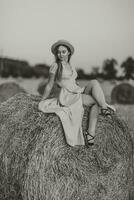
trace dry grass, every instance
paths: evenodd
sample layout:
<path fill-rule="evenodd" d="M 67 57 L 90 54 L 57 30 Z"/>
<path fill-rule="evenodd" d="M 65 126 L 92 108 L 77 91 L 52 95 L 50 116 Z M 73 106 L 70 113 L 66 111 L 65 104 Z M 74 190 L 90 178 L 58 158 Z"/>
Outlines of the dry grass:
<path fill-rule="evenodd" d="M 25 92 L 25 90 L 17 84 L 14 82 L 6 82 L 8 83 L 4 83 L 0 84 L 0 103 L 5 101 L 16 94 L 20 92 Z"/>
<path fill-rule="evenodd" d="M 98 124 L 96 134 L 95 144 L 93 147 L 81 146 L 71 147 L 67 145 L 64 136 L 63 128 L 59 119 L 55 114 L 45 114 L 38 111 L 37 107 L 40 97 L 26 94 L 18 94 L 0 105 L 0 160 L 0 198 L 4 200 L 8 199 L 19 200 L 87 200 L 130 200 L 130 189 L 132 194 L 133 163 L 132 161 L 133 151 L 132 138 L 131 138 L 127 124 L 118 117 L 113 114 L 113 120 L 99 116 Z M 87 108 L 85 108 L 85 113 L 83 121 L 83 130 L 85 131 L 87 123 Z"/>

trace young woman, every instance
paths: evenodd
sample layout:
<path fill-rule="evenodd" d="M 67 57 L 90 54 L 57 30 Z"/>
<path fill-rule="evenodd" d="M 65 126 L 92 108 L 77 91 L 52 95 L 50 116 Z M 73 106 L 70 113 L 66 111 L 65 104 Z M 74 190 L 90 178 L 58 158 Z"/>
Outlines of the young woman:
<path fill-rule="evenodd" d="M 70 59 L 74 52 L 74 48 L 68 41 L 60 40 L 52 45 L 51 50 L 55 57 L 55 62 L 51 65 L 49 73 L 49 77 L 48 82 L 45 88 L 44 94 L 40 103 L 39 104 L 39 110 L 45 113 L 56 113 L 60 117 L 64 130 L 67 143 L 72 146 L 79 145 L 84 145 L 85 143 L 82 131 L 82 119 L 84 111 L 83 105 L 87 105 L 90 109 L 90 113 L 88 126 L 87 133 L 86 131 L 88 143 L 90 145 L 94 144 L 95 133 L 95 129 L 97 121 L 99 110 L 101 110 L 101 114 L 106 115 L 111 115 L 111 111 L 115 111 L 114 108 L 106 103 L 103 91 L 98 81 L 96 80 L 90 80 L 86 87 L 81 87 L 76 83 L 77 73 L 75 69 L 71 64 Z M 49 98 L 50 93 L 55 83 L 60 89 L 60 93 L 53 98 Z"/>

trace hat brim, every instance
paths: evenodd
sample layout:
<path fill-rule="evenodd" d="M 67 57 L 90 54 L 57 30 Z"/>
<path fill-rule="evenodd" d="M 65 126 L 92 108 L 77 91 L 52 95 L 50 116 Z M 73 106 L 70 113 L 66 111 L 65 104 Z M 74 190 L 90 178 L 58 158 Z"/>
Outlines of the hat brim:
<path fill-rule="evenodd" d="M 71 53 L 71 56 L 74 52 L 74 48 L 68 41 L 60 40 L 58 41 L 51 46 L 51 50 L 54 55 L 56 54 L 56 51 L 57 47 L 61 45 L 66 46 L 70 49 Z"/>

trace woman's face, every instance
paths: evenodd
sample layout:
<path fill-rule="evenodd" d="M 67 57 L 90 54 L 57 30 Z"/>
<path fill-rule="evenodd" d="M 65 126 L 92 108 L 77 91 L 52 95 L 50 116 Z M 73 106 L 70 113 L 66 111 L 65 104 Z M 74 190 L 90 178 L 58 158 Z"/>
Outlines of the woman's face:
<path fill-rule="evenodd" d="M 66 47 L 61 45 L 61 46 L 58 47 L 57 52 L 58 59 L 61 61 L 65 61 L 68 62 L 68 57 L 70 54 L 70 53 Z"/>

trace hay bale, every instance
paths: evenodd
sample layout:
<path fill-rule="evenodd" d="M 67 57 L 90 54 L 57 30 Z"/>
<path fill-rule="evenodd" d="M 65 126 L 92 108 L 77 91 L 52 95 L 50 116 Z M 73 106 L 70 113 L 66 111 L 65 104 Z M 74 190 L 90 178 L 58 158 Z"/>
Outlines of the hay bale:
<path fill-rule="evenodd" d="M 131 85 L 127 83 L 122 83 L 113 88 L 111 95 L 111 99 L 112 103 L 127 104 L 134 104 L 134 87 Z"/>
<path fill-rule="evenodd" d="M 26 94 L 18 94 L 0 105 L 0 180 L 0 184 L 1 198 L 5 199 L 24 200 L 105 200 L 130 200 L 129 198 L 133 191 L 132 188 L 133 165 L 132 158 L 133 152 L 132 140 L 127 125 L 118 117 L 113 114 L 113 120 L 105 118 L 100 115 L 99 118 L 96 133 L 95 145 L 92 147 L 82 146 L 70 147 L 66 143 L 62 126 L 59 118 L 54 114 L 45 114 L 37 110 L 37 107 L 40 97 Z M 87 118 L 88 110 L 86 106 L 83 121 L 83 130 L 85 131 L 87 124 Z"/>
<path fill-rule="evenodd" d="M 50 96 L 51 97 L 57 97 L 60 91 L 60 86 L 59 88 L 57 84 L 54 84 L 54 85 L 51 91 Z M 46 81 L 42 81 L 41 84 L 40 82 L 37 90 L 40 95 L 43 95 L 46 85 L 47 82 Z"/>
<path fill-rule="evenodd" d="M 5 82 L 7 83 L 0 84 L 0 103 L 7 100 L 8 99 L 16 94 L 20 92 L 25 92 L 25 90 L 19 86 L 19 85 L 14 82 Z"/>
<path fill-rule="evenodd" d="M 129 125 L 131 136 L 133 140 L 133 144 L 134 142 L 134 106 L 132 105 L 124 105 L 126 106 L 119 104 L 117 105 L 116 106 L 116 110 L 121 119 L 122 119 L 127 122 L 128 126 Z"/>
<path fill-rule="evenodd" d="M 133 142 L 133 146 L 134 144 L 134 106 L 132 105 L 124 105 L 126 106 L 119 104 L 115 106 L 117 107 L 116 108 L 117 112 L 121 119 L 125 121 L 129 126 L 130 131 L 129 131 L 131 135 Z M 133 177 L 133 182 L 132 191 L 133 191 L 131 195 L 133 196 L 128 200 L 134 200 L 134 175 Z M 134 159 L 134 153 L 133 155 L 133 161 Z"/>

